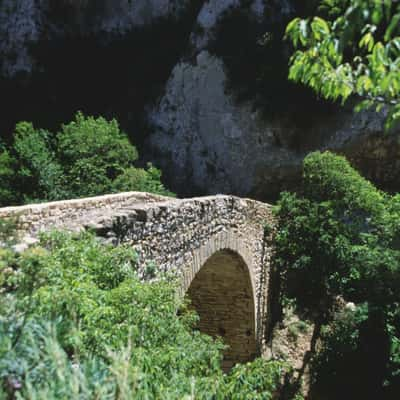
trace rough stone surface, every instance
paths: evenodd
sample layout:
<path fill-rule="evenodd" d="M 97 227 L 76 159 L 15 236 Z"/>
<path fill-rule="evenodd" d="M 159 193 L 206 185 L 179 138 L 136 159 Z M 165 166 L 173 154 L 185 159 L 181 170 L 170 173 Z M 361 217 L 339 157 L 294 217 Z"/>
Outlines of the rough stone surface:
<path fill-rule="evenodd" d="M 292 309 L 286 307 L 283 311 L 282 320 L 274 327 L 271 338 L 271 342 L 268 348 L 268 358 L 280 360 L 287 362 L 293 369 L 293 376 L 290 378 L 293 385 L 298 386 L 305 399 L 309 398 L 311 383 L 311 372 L 310 370 L 312 357 L 316 352 L 320 338 L 319 327 L 313 322 L 305 319 L 295 314 Z"/>
<path fill-rule="evenodd" d="M 87 227 L 91 226 L 95 227 L 99 219 L 105 221 L 110 218 L 122 208 L 128 205 L 131 206 L 138 204 L 150 203 L 164 200 L 164 197 L 152 194 L 137 192 L 131 192 L 97 197 L 37 204 L 22 206 L 0 208 L 0 218 L 8 218 L 12 217 L 17 219 L 19 231 L 26 242 L 39 235 L 40 232 L 47 231 L 54 229 L 67 229 L 71 231 L 79 232 Z"/>
<path fill-rule="evenodd" d="M 301 156 L 278 144 L 276 138 L 275 126 L 266 124 L 259 113 L 251 110 L 251 105 L 238 106 L 232 98 L 226 94 L 225 85 L 226 78 L 222 61 L 205 51 L 201 51 L 197 56 L 195 65 L 183 62 L 175 68 L 167 85 L 166 93 L 155 110 L 150 113 L 149 117 L 154 130 L 150 139 L 151 147 L 157 147 L 159 160 L 166 160 L 162 167 L 167 168 L 167 163 L 172 162 L 175 178 L 174 184 L 180 187 L 198 187 L 210 193 L 218 192 L 235 193 L 241 195 L 249 194 L 254 190 L 255 182 L 260 176 L 260 171 L 268 166 L 277 173 L 288 165 L 298 164 Z M 276 180 L 276 175 L 270 177 Z"/>
<path fill-rule="evenodd" d="M 330 149 L 344 154 L 367 176 L 388 190 L 397 189 L 400 176 L 399 162 L 400 146 L 395 136 L 383 135 L 384 116 L 369 112 L 354 114 L 351 108 L 341 109 L 332 107 L 332 111 L 320 115 L 312 109 L 305 110 L 305 125 L 298 124 L 289 112 L 276 116 L 266 116 L 250 102 L 237 103 L 229 86 L 226 67 L 221 59 L 212 55 L 209 48 L 223 13 L 230 9 L 240 6 L 240 2 L 235 0 L 206 2 L 198 15 L 197 25 L 201 27 L 190 36 L 194 54 L 190 60 L 184 59 L 176 65 L 167 84 L 165 92 L 155 107 L 150 110 L 148 117 L 152 131 L 148 144 L 154 155 L 152 160 L 163 168 L 171 187 L 183 195 L 194 193 L 211 194 L 222 192 L 268 200 L 276 198 L 280 191 L 295 187 L 299 180 L 302 160 L 310 151 Z M 260 19 L 264 12 L 265 2 L 253 1 L 246 7 Z M 293 12 L 290 0 L 276 5 L 280 18 Z"/>
<path fill-rule="evenodd" d="M 212 55 L 210 50 L 222 17 L 227 11 L 241 7 L 261 21 L 265 14 L 268 26 L 274 23 L 267 14 L 274 10 L 274 17 L 283 23 L 294 11 L 294 4 L 291 0 L 266 2 L 262 0 L 251 0 L 245 7 L 240 0 L 211 0 L 204 3 L 197 18 L 197 27 L 191 35 L 190 42 L 194 56 L 189 61 L 184 59 L 176 65 L 167 84 L 165 92 L 156 106 L 149 113 L 148 117 L 152 132 L 149 143 L 157 157 L 152 160 L 170 174 L 169 183 L 184 195 L 195 192 L 210 194 L 221 192 L 264 199 L 275 199 L 281 190 L 295 187 L 299 179 L 302 160 L 312 150 L 331 150 L 345 154 L 362 173 L 388 190 L 399 190 L 397 183 L 400 179 L 400 166 L 399 162 L 400 148 L 395 132 L 391 135 L 383 134 L 384 114 L 369 112 L 354 114 L 351 107 L 343 109 L 334 108 L 320 116 L 310 108 L 304 118 L 308 121 L 305 127 L 291 120 L 291 115 L 266 116 L 250 102 L 237 103 L 229 86 L 226 67 L 221 59 Z"/>
<path fill-rule="evenodd" d="M 222 14 L 231 8 L 240 6 L 240 0 L 212 0 L 205 2 L 199 13 L 196 21 L 198 28 L 196 32 L 192 33 L 191 38 L 191 44 L 197 52 L 207 47 L 210 41 L 213 37 L 214 30 L 218 24 L 218 21 Z"/>
<path fill-rule="evenodd" d="M 0 2 L 0 63 L 2 75 L 8 77 L 12 76 L 18 72 L 30 72 L 34 62 L 29 53 L 28 48 L 29 44 L 38 40 L 40 35 L 41 13 L 39 9 L 35 6 L 34 0 L 4 0 Z"/>
<path fill-rule="evenodd" d="M 57 0 L 57 7 L 65 7 L 58 12 L 65 14 L 65 19 L 61 21 L 54 18 L 51 13 L 55 0 L 1 0 L 0 5 L 0 72 L 4 77 L 12 77 L 20 73 L 32 73 L 36 65 L 35 58 L 28 48 L 40 40 L 48 41 L 79 32 L 83 37 L 88 34 L 99 35 L 109 34 L 122 35 L 137 27 L 148 25 L 161 18 L 178 18 L 190 2 L 187 0 L 105 0 L 98 2 L 91 0 Z"/>
<path fill-rule="evenodd" d="M 257 344 L 255 338 L 255 306 L 252 294 L 252 287 L 248 269 L 242 258 L 232 251 L 223 250 L 216 253 L 208 259 L 192 282 L 188 291 L 188 296 L 191 300 L 191 305 L 197 312 L 200 318 L 198 325 L 199 330 L 213 337 L 220 336 L 229 347 L 225 352 L 222 366 L 227 372 L 237 362 L 243 363 L 253 360 L 258 354 Z"/>
<path fill-rule="evenodd" d="M 212 43 L 221 25 L 221 17 L 229 10 L 239 8 L 254 16 L 255 21 L 266 19 L 265 29 L 273 25 L 285 24 L 287 18 L 293 15 L 297 3 L 292 0 L 253 0 L 244 2 L 239 0 L 211 0 L 194 2 L 187 0 L 103 0 L 99 2 L 91 0 L 1 0 L 0 5 L 0 76 L 17 78 L 16 88 L 29 86 L 29 74 L 36 70 L 46 75 L 46 67 L 32 55 L 32 46 L 41 43 L 48 45 L 54 39 L 66 45 L 62 40 L 69 37 L 92 38 L 95 43 L 107 44 L 112 49 L 114 39 L 129 38 L 133 28 L 147 26 L 160 18 L 170 18 L 181 21 L 182 12 L 195 4 L 185 31 L 186 37 L 174 52 L 174 57 L 166 67 L 165 75 L 160 73 L 159 87 L 153 88 L 154 96 L 139 97 L 141 101 L 150 103 L 162 92 L 156 104 L 132 105 L 132 114 L 141 113 L 146 109 L 145 116 L 130 115 L 129 104 L 115 106 L 123 109 L 121 119 L 128 121 L 140 121 L 140 127 L 132 126 L 129 133 L 136 138 L 137 131 L 142 129 L 142 123 L 150 128 L 150 135 L 141 154 L 148 160 L 161 167 L 171 189 L 182 195 L 227 193 L 267 200 L 275 199 L 281 190 L 293 189 L 298 184 L 302 159 L 309 151 L 329 149 L 345 154 L 361 172 L 387 190 L 400 191 L 400 145 L 395 135 L 383 135 L 383 116 L 368 112 L 356 115 L 349 109 L 336 109 L 324 114 L 312 108 L 304 110 L 304 124 L 300 124 L 289 112 L 282 111 L 279 115 L 264 115 L 253 103 L 237 101 L 231 90 L 226 66 L 221 59 L 212 55 Z M 63 93 L 53 92 L 48 87 L 44 92 L 44 107 L 57 99 L 62 102 Z M 7 95 L 14 93 L 12 83 L 3 82 Z M 54 6 L 65 8 L 69 13 L 54 12 Z M 120 115 L 111 105 L 101 110 L 112 110 L 111 115 Z M 144 88 L 129 87 L 128 92 L 134 93 Z M 92 109 L 93 104 L 81 104 L 82 109 Z M 29 104 L 21 104 L 21 109 L 30 108 Z M 292 93 L 285 94 L 289 104 Z M 18 119 L 24 119 L 24 112 L 18 114 Z M 171 65 L 175 64 L 175 55 L 177 62 L 170 75 Z M 17 121 L 6 123 L 7 129 Z M 127 93 L 126 102 L 133 101 Z M 127 57 L 132 56 L 127 45 Z M 153 66 L 144 69 L 151 73 Z M 195 23 L 190 34 L 192 19 Z M 119 56 L 125 57 L 123 48 Z M 25 78 L 18 81 L 19 74 Z"/>
<path fill-rule="evenodd" d="M 214 294 L 225 285 L 222 280 L 229 278 L 233 297 L 238 304 L 238 313 L 245 321 L 237 325 L 234 319 L 224 320 L 228 341 L 235 350 L 227 355 L 227 364 L 250 358 L 263 352 L 265 347 L 265 334 L 268 321 L 266 314 L 267 309 L 270 253 L 264 232 L 265 224 L 274 224 L 269 204 L 231 196 L 217 196 L 180 200 L 140 193 L 123 193 L 101 197 L 0 209 L 0 218 L 17 217 L 21 236 L 32 242 L 39 232 L 54 229 L 65 229 L 75 231 L 90 228 L 105 240 L 114 244 L 128 243 L 137 250 L 139 273 L 145 278 L 149 266 L 154 265 L 162 272 L 178 274 L 182 280 L 182 292 L 186 293 L 198 275 L 199 279 L 194 285 L 208 280 L 210 270 L 217 275 L 216 286 L 206 298 L 213 299 L 215 307 L 232 315 L 230 305 Z M 210 322 L 209 332 L 215 334 L 221 325 L 215 326 Z M 206 269 L 199 275 L 205 265 Z"/>

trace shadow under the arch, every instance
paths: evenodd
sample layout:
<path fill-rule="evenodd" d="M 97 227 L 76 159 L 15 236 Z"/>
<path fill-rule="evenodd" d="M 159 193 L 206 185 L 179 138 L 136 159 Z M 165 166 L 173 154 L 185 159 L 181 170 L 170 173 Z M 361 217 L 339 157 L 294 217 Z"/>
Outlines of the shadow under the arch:
<path fill-rule="evenodd" d="M 194 278 L 186 294 L 191 299 L 191 307 L 199 314 L 200 320 L 197 327 L 200 331 L 213 337 L 221 337 L 228 347 L 224 353 L 222 367 L 227 373 L 235 364 L 251 361 L 258 355 L 258 348 L 256 340 L 255 305 L 250 275 L 247 266 L 240 255 L 230 250 L 223 250 L 217 252 L 208 259 Z"/>

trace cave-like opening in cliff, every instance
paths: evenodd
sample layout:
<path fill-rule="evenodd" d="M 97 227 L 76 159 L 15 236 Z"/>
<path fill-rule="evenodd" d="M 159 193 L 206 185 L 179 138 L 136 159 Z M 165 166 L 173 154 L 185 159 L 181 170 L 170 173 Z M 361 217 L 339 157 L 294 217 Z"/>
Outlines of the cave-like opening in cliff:
<path fill-rule="evenodd" d="M 257 349 L 255 329 L 255 307 L 252 286 L 248 268 L 242 258 L 235 252 L 224 250 L 216 253 L 208 260 L 194 278 L 187 293 L 191 302 L 191 306 L 198 314 L 200 318 L 197 328 L 202 332 L 213 337 L 221 337 L 223 341 L 228 347 L 225 351 L 222 366 L 225 371 L 229 371 L 235 364 L 247 362 L 253 360 L 257 354 Z"/>

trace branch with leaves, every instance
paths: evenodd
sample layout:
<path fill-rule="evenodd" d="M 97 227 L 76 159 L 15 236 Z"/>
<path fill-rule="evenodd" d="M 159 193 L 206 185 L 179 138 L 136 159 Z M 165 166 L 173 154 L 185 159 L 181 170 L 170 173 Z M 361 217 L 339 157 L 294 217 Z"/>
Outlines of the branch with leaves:
<path fill-rule="evenodd" d="M 385 126 L 386 130 L 392 128 L 400 119 L 400 2 L 393 0 L 322 0 L 319 9 L 319 15 L 306 19 L 296 18 L 289 23 L 286 29 L 286 38 L 291 41 L 296 50 L 290 60 L 289 79 L 307 85 L 324 98 L 344 103 L 352 96 L 358 98 L 357 111 L 372 108 L 379 112 L 384 107 L 388 108 L 388 113 Z"/>

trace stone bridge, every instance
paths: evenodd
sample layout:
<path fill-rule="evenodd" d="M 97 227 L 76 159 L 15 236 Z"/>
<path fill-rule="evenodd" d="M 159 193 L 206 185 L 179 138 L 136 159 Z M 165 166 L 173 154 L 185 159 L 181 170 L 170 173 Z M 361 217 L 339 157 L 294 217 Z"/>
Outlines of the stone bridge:
<path fill-rule="evenodd" d="M 272 224 L 271 206 L 256 201 L 229 196 L 217 196 L 179 200 L 143 193 L 123 193 L 92 198 L 6 208 L 0 209 L 0 218 L 17 217 L 22 242 L 26 244 L 34 243 L 40 231 L 55 229 L 65 229 L 73 231 L 91 229 L 106 241 L 114 244 L 127 243 L 135 247 L 138 254 L 139 271 L 144 278 L 154 266 L 162 271 L 178 273 L 182 282 L 182 291 L 190 298 L 192 306 L 200 315 L 199 330 L 213 336 L 221 336 L 229 347 L 224 356 L 224 368 L 228 369 L 237 362 L 247 362 L 265 351 L 265 336 L 267 324 L 270 270 L 269 265 L 270 252 L 265 235 L 265 224 Z"/>

